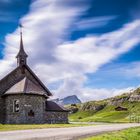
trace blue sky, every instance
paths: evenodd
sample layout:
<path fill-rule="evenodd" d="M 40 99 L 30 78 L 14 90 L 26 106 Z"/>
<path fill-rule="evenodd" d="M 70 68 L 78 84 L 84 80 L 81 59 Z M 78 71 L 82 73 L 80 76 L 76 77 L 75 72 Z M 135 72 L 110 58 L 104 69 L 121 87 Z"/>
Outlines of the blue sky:
<path fill-rule="evenodd" d="M 16 28 L 18 26 L 19 20 L 23 15 L 27 13 L 29 9 L 29 5 L 31 1 L 32 0 L 26 0 L 26 2 L 17 0 L 12 0 L 14 1 L 8 0 L 1 0 L 0 3 L 0 26 L 1 24 L 0 29 L 0 35 L 1 33 L 0 38 L 0 49 L 1 53 L 0 54 L 0 58 L 4 57 L 3 56 L 2 52 L 4 47 L 3 43 L 6 35 L 8 33 L 12 33 Z"/>
<path fill-rule="evenodd" d="M 96 100 L 109 97 L 114 96 L 123 92 L 127 92 L 134 88 L 139 87 L 140 83 L 140 25 L 140 0 L 66 0 L 23 0 L 1 0 L 0 4 L 0 62 L 1 68 L 0 72 L 1 78 L 10 71 L 16 67 L 16 63 L 15 56 L 18 51 L 19 45 L 19 29 L 18 25 L 21 21 L 23 25 L 24 43 L 25 49 L 29 55 L 28 63 L 46 85 L 54 93 L 54 98 L 59 97 L 63 97 L 74 94 L 84 101 L 91 100 Z"/>

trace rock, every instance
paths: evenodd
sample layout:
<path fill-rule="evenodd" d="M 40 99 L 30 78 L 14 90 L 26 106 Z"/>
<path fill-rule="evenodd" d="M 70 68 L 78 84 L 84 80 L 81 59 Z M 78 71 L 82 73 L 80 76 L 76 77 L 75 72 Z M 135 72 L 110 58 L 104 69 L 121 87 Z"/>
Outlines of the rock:
<path fill-rule="evenodd" d="M 60 104 L 65 105 L 73 104 L 77 104 L 81 103 L 81 100 L 75 95 L 70 95 L 72 96 L 68 96 L 62 99 L 57 99 L 59 98 L 52 100 Z"/>
<path fill-rule="evenodd" d="M 140 100 L 140 95 L 131 95 L 129 99 L 129 101 L 134 102 L 135 101 L 139 102 Z"/>
<path fill-rule="evenodd" d="M 108 105 L 112 105 L 117 106 L 123 103 L 124 102 L 129 100 L 129 96 L 124 97 L 116 98 L 115 97 L 109 101 L 108 100 Z"/>

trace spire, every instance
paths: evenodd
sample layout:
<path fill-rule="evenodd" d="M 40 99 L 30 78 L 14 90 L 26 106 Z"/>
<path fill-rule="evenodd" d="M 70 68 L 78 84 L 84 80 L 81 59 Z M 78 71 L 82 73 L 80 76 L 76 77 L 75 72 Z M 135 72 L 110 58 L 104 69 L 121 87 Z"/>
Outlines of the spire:
<path fill-rule="evenodd" d="M 25 52 L 24 49 L 22 35 L 22 27 L 23 27 L 20 23 L 19 28 L 20 26 L 20 49 L 16 57 L 17 59 L 17 65 L 20 66 L 26 65 L 26 60 L 28 56 Z"/>

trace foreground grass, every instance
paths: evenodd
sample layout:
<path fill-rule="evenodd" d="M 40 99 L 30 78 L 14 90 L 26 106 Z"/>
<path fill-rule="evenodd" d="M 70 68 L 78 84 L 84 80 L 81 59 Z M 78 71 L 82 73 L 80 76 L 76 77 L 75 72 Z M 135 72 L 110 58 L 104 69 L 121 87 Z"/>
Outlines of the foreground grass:
<path fill-rule="evenodd" d="M 5 131 L 16 130 L 20 130 L 33 129 L 37 129 L 52 128 L 57 128 L 72 127 L 87 126 L 89 126 L 89 124 L 30 124 L 24 125 L 20 124 L 18 125 L 12 124 L 14 125 L 10 124 L 9 125 L 7 124 L 0 124 L 0 131 Z"/>
<path fill-rule="evenodd" d="M 92 137 L 84 139 L 81 140 L 140 140 L 140 127 L 135 127 L 137 128 L 131 128 L 124 130 L 120 131 L 112 132 L 105 134 L 104 134 L 97 136 Z"/>

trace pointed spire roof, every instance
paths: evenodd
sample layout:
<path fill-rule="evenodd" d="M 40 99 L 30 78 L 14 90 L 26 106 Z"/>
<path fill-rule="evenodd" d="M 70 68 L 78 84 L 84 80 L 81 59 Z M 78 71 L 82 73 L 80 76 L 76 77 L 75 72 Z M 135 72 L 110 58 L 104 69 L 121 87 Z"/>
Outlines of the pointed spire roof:
<path fill-rule="evenodd" d="M 23 56 L 24 57 L 28 57 L 28 56 L 25 51 L 24 49 L 22 35 L 22 27 L 23 27 L 20 23 L 19 27 L 20 25 L 20 49 L 16 57 L 17 58 Z"/>

